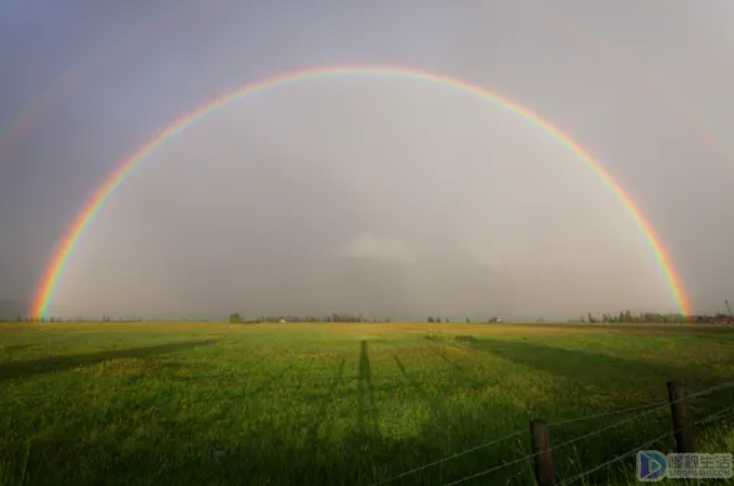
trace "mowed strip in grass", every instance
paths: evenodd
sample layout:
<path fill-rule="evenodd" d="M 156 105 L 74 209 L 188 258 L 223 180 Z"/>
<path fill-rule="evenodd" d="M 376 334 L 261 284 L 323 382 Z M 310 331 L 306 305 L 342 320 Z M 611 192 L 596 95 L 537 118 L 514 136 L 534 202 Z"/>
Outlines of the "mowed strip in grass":
<path fill-rule="evenodd" d="M 538 418 L 553 422 L 666 400 L 665 382 L 671 378 L 687 382 L 692 391 L 734 380 L 734 330 L 717 328 L 624 326 L 409 324 L 239 324 L 141 323 L 111 324 L 0 325 L 0 483 L 15 484 L 371 484 L 517 431 L 518 435 L 495 446 L 483 448 L 398 479 L 391 484 L 444 484 L 529 454 L 528 420 Z M 550 428 L 554 445 L 597 430 L 601 433 L 554 452 L 559 479 L 577 474 L 670 430 L 669 408 L 664 406 L 638 417 L 624 413 Z M 734 451 L 731 422 L 724 419 L 701 430 L 701 450 Z M 465 484 L 531 484 L 532 462 L 526 461 Z M 697 419 L 734 404 L 734 387 L 692 400 L 691 409 Z M 587 484 L 632 484 L 632 458 L 592 475 Z M 674 445 L 671 437 L 655 446 L 666 451 Z M 623 425 L 602 430 L 624 419 Z"/>

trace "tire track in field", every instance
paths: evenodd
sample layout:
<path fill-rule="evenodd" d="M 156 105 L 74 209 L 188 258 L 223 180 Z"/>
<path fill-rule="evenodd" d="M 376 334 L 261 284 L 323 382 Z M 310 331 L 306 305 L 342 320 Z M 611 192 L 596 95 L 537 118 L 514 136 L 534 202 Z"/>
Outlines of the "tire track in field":
<path fill-rule="evenodd" d="M 443 349 L 454 349 L 463 351 L 467 349 L 462 346 L 447 342 L 439 344 L 435 343 L 427 347 L 431 354 L 436 356 L 442 360 L 449 368 L 457 379 L 454 382 L 454 386 L 446 385 L 443 389 L 448 392 L 457 386 L 462 388 L 469 387 L 473 389 L 486 387 L 489 383 L 486 379 L 483 380 L 478 377 L 474 368 L 470 369 L 458 360 L 449 358 Z M 465 363 L 470 363 L 476 366 L 477 365 L 483 369 L 485 364 L 481 361 L 469 356 L 464 356 L 461 360 Z"/>
<path fill-rule="evenodd" d="M 342 357 L 337 370 L 327 391 L 323 396 L 319 406 L 314 416 L 314 418 L 306 433 L 306 444 L 316 444 L 318 433 L 322 425 L 329 425 L 331 422 L 325 422 L 323 419 L 326 415 L 327 408 L 329 404 L 328 399 L 334 396 L 336 391 L 343 381 L 343 375 L 346 362 L 346 358 Z"/>
<path fill-rule="evenodd" d="M 407 371 L 404 365 L 397 354 L 393 354 L 393 358 L 404 379 L 429 406 L 432 414 L 437 420 L 444 421 L 448 416 L 445 407 L 441 404 L 437 398 L 425 390 Z"/>

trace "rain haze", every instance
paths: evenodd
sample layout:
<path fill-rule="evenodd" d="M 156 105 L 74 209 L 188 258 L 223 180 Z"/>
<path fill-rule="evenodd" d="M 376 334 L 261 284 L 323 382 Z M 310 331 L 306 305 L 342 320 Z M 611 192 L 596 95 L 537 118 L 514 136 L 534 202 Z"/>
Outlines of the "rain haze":
<path fill-rule="evenodd" d="M 359 66 L 340 75 L 306 77 L 246 95 L 202 116 L 153 150 L 113 193 L 75 245 L 47 312 L 56 316 L 220 319 L 235 311 L 246 317 L 289 314 L 322 316 L 335 312 L 359 313 L 371 319 L 424 319 L 428 315 L 471 320 L 499 316 L 514 320 L 573 319 L 590 312 L 677 312 L 681 310 L 652 245 L 623 201 L 598 172 L 554 134 L 521 114 L 460 87 L 467 82 L 533 112 L 585 149 L 613 177 L 658 234 L 697 314 L 722 312 L 725 298 L 734 298 L 733 222 L 734 142 L 730 134 L 734 79 L 734 5 L 730 2 L 426 2 L 262 2 L 160 2 L 137 5 L 9 1 L 0 6 L 0 51 L 5 65 L 0 103 L 0 315 L 26 314 L 59 241 L 90 198 L 124 160 L 177 119 L 240 87 L 304 68 Z M 452 85 L 403 74 L 411 69 L 453 78 Z M 394 66 L 398 69 L 370 73 L 369 66 Z"/>

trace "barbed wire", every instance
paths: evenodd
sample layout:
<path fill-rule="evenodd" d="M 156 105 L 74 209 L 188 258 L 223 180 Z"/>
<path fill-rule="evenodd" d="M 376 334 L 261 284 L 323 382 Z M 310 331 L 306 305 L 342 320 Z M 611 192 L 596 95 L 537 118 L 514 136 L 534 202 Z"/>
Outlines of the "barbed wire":
<path fill-rule="evenodd" d="M 602 418 L 607 416 L 618 415 L 640 411 L 666 404 L 670 404 L 670 400 L 665 400 L 645 405 L 595 414 L 555 422 L 547 424 L 548 427 L 554 427 L 587 420 L 591 420 L 597 418 Z M 701 396 L 723 389 L 734 387 L 734 381 L 731 382 L 723 383 L 701 391 L 688 394 L 689 399 Z"/>
<path fill-rule="evenodd" d="M 712 386 L 712 387 L 696 392 L 687 394 L 687 398 L 690 399 L 709 394 L 713 392 L 728 388 L 734 387 L 734 381 L 730 381 L 732 382 L 727 382 Z"/>
<path fill-rule="evenodd" d="M 377 486 L 385 484 L 401 478 L 429 468 L 449 461 L 484 448 L 486 448 L 513 438 L 527 432 L 524 428 L 523 430 L 518 430 L 502 437 L 483 444 L 478 445 L 460 452 L 456 453 L 450 455 L 434 461 L 414 468 L 399 474 L 372 484 L 372 486 Z"/>
<path fill-rule="evenodd" d="M 661 407 L 670 403 L 670 402 L 666 400 L 650 404 L 634 407 L 595 414 L 564 420 L 554 422 L 547 424 L 547 427 L 554 427 L 584 421 L 616 415 L 621 415 L 627 413 L 631 413 L 639 411 L 643 411 L 648 409 Z"/>
<path fill-rule="evenodd" d="M 582 435 L 558 445 L 551 450 L 567 446 L 629 422 L 652 413 L 660 409 L 683 400 L 700 397 L 727 388 L 734 387 L 734 381 L 723 383 L 689 394 L 674 401 L 665 400 L 650 404 L 595 414 L 554 422 L 546 426 L 552 427 L 610 416 L 636 412 L 643 412 L 615 423 Z M 520 429 L 502 437 L 444 457 L 411 469 L 404 472 L 376 482 L 370 486 L 380 486 L 421 471 L 447 462 L 479 450 L 487 448 L 526 433 L 528 429 Z M 446 484 L 446 486 L 457 484 L 521 462 L 539 455 L 536 453 L 489 469 L 468 477 Z"/>
<path fill-rule="evenodd" d="M 501 469 L 530 459 L 547 452 L 558 450 L 562 448 L 581 441 L 605 431 L 619 426 L 655 412 L 659 409 L 684 400 L 689 397 L 682 397 L 676 400 L 667 402 L 661 402 L 661 404 L 645 412 L 624 419 L 586 434 L 573 438 L 547 450 L 537 452 L 499 466 L 494 467 L 452 482 L 444 484 L 446 486 L 453 486 L 472 479 L 483 476 Z M 734 384 L 734 382 L 725 384 L 717 385 L 696 393 L 695 396 L 701 396 Z M 670 435 L 671 433 L 665 434 Z"/>
<path fill-rule="evenodd" d="M 675 430 L 661 435 L 651 440 L 639 445 L 635 448 L 613 458 L 593 468 L 578 474 L 559 483 L 558 486 L 565 486 L 572 483 L 621 460 L 626 457 L 654 444 L 663 439 L 671 436 L 679 430 Z M 721 419 L 728 416 L 725 412 L 730 412 L 734 411 L 734 406 L 728 406 L 694 423 L 697 425 L 701 425 Z"/>
<path fill-rule="evenodd" d="M 673 435 L 673 432 L 668 432 L 653 439 L 638 445 L 634 448 L 627 451 L 595 467 L 564 480 L 557 484 L 560 486 L 566 486 L 586 477 L 593 473 L 609 466 L 610 465 L 620 461 L 625 458 L 658 442 L 663 439 Z"/>
<path fill-rule="evenodd" d="M 664 405 L 660 405 L 654 409 L 648 411 L 616 422 L 601 428 L 566 441 L 559 444 L 546 450 L 536 452 L 507 463 L 497 466 L 488 469 L 445 484 L 444 486 L 453 486 L 464 482 L 473 479 L 483 476 L 509 466 L 523 462 L 545 453 L 558 450 L 586 439 L 599 434 L 607 430 L 617 427 L 651 413 L 658 409 L 668 405 L 667 401 Z"/>
<path fill-rule="evenodd" d="M 488 469 L 457 480 L 452 481 L 448 483 L 444 483 L 444 486 L 452 486 L 474 479 L 478 478 L 513 465 L 519 464 L 528 460 L 546 451 L 541 451 L 543 452 L 534 453 L 514 460 L 509 462 L 498 465 Z"/>
<path fill-rule="evenodd" d="M 445 457 L 423 465 L 414 468 L 399 474 L 372 484 L 372 486 L 379 486 L 426 469 L 449 461 L 484 448 L 503 442 L 527 432 L 527 429 L 520 429 L 500 438 Z M 590 415 L 574 419 L 560 421 L 548 424 L 549 427 L 561 425 L 579 421 L 587 420 L 626 413 L 645 410 L 652 407 L 661 408 L 668 405 L 669 401 L 662 401 L 655 404 L 650 404 L 637 407 Z"/>
<path fill-rule="evenodd" d="M 726 418 L 733 414 L 734 414 L 734 405 L 727 407 L 725 407 L 717 412 L 706 417 L 705 418 L 695 422 L 695 425 L 704 425 L 708 423 Z M 726 412 L 733 412 L 727 414 Z"/>

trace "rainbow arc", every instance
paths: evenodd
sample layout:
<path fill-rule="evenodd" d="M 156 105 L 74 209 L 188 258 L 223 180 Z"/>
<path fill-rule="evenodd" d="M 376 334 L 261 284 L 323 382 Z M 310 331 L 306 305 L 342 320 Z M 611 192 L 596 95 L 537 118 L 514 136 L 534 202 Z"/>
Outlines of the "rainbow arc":
<path fill-rule="evenodd" d="M 46 316 L 67 264 L 78 242 L 115 191 L 148 157 L 169 140 L 180 134 L 197 121 L 223 107 L 240 99 L 275 88 L 314 79 L 362 76 L 373 76 L 411 79 L 417 81 L 439 84 L 475 96 L 489 105 L 512 112 L 534 126 L 541 129 L 571 151 L 590 169 L 594 171 L 608 188 L 615 194 L 622 205 L 631 216 L 650 247 L 678 305 L 680 312 L 686 315 L 691 315 L 691 306 L 680 277 L 675 268 L 668 252 L 661 242 L 652 225 L 629 195 L 600 162 L 567 134 L 526 107 L 475 84 L 443 75 L 406 67 L 382 65 L 317 67 L 291 71 L 263 80 L 247 84 L 240 88 L 210 101 L 192 112 L 178 118 L 154 136 L 148 142 L 117 164 L 116 168 L 96 190 L 65 232 L 40 280 L 30 312 L 33 317 L 42 319 Z"/>

